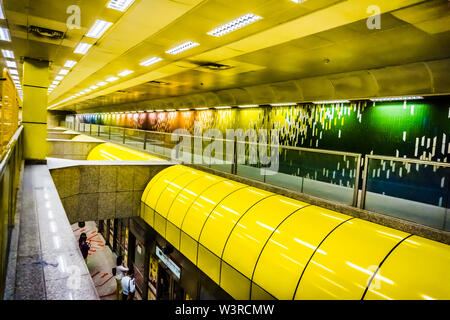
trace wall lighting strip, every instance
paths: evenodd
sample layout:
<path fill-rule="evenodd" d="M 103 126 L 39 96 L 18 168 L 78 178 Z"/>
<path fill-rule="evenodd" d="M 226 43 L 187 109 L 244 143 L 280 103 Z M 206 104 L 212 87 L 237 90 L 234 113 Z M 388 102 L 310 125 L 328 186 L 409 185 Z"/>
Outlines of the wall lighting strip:
<path fill-rule="evenodd" d="M 131 70 L 125 70 L 121 72 L 117 75 L 120 77 L 124 77 L 129 75 L 135 72 Z"/>
<path fill-rule="evenodd" d="M 0 40 L 5 41 L 6 41 L 10 42 L 11 40 L 9 32 L 10 31 L 6 28 L 0 27 Z"/>
<path fill-rule="evenodd" d="M 8 50 L 2 49 L 2 53 L 5 58 L 13 59 L 15 58 L 14 56 L 14 52 L 10 50 Z"/>
<path fill-rule="evenodd" d="M 77 62 L 72 60 L 67 60 L 64 65 L 64 67 L 69 68 L 71 68 L 77 64 Z"/>
<path fill-rule="evenodd" d="M 207 33 L 209 35 L 217 37 L 220 37 L 237 30 L 242 28 L 255 22 L 262 19 L 260 16 L 250 13 L 247 14 L 232 21 L 215 29 L 214 29 Z"/>
<path fill-rule="evenodd" d="M 316 104 L 333 104 L 346 103 L 350 103 L 350 101 L 348 100 L 329 100 L 327 101 L 315 101 L 311 103 Z"/>
<path fill-rule="evenodd" d="M 259 105 L 241 105 L 237 107 L 241 108 L 252 108 L 259 107 Z"/>
<path fill-rule="evenodd" d="M 86 54 L 88 51 L 92 46 L 91 44 L 85 43 L 79 43 L 79 44 L 74 51 L 74 53 L 81 54 Z"/>
<path fill-rule="evenodd" d="M 166 53 L 174 55 L 176 55 L 180 53 L 193 48 L 200 45 L 198 43 L 190 41 L 186 41 L 188 42 L 185 42 L 180 45 L 166 51 Z"/>
<path fill-rule="evenodd" d="M 112 24 L 113 23 L 102 20 L 96 20 L 94 24 L 91 28 L 86 35 L 88 37 L 97 39 L 101 37 Z"/>
<path fill-rule="evenodd" d="M 151 58 L 150 58 L 141 62 L 140 65 L 145 66 L 149 66 L 154 64 L 158 62 L 164 60 L 162 59 L 157 57 L 153 57 Z"/>
<path fill-rule="evenodd" d="M 135 0 L 112 0 L 108 3 L 107 7 L 111 9 L 117 10 L 123 12 L 128 9 Z"/>
<path fill-rule="evenodd" d="M 418 100 L 425 99 L 421 96 L 411 96 L 407 97 L 393 97 L 377 98 L 369 99 L 372 101 L 396 101 L 413 100 Z"/>
<path fill-rule="evenodd" d="M 296 103 L 278 103 L 274 104 L 269 104 L 272 106 L 294 106 L 298 104 Z"/>

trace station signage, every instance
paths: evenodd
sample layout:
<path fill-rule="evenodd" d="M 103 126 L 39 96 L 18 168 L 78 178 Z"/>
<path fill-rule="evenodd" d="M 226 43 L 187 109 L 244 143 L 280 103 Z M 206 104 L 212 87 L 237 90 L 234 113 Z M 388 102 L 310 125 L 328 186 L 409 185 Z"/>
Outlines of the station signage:
<path fill-rule="evenodd" d="M 171 259 L 165 255 L 161 249 L 157 246 L 156 247 L 156 255 L 169 269 L 178 279 L 180 279 L 181 273 L 181 268 Z"/>

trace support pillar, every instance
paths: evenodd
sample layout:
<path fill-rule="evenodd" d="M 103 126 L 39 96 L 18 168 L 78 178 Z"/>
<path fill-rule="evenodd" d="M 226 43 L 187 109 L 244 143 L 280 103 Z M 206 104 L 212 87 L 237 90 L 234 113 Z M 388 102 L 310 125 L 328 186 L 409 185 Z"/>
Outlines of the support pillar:
<path fill-rule="evenodd" d="M 48 153 L 47 134 L 47 106 L 48 98 L 47 93 L 49 82 L 49 62 L 25 58 L 23 65 L 23 102 L 22 121 L 24 128 L 24 158 L 29 161 L 41 163 L 45 162 Z"/>

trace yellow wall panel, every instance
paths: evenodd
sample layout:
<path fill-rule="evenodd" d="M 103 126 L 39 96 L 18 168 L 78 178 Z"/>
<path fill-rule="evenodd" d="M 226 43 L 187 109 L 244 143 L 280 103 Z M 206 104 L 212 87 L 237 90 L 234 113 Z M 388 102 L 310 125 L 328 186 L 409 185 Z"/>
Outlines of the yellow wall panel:
<path fill-rule="evenodd" d="M 272 193 L 251 187 L 247 187 L 230 194 L 230 195 L 220 202 L 210 215 L 204 226 L 203 230 L 200 236 L 199 242 L 219 257 L 221 257 L 227 238 L 240 217 L 244 214 L 254 205 L 259 201 L 272 195 Z"/>
<path fill-rule="evenodd" d="M 198 240 L 200 233 L 204 224 L 214 207 L 217 206 L 220 201 L 233 192 L 246 186 L 242 184 L 232 181 L 223 181 L 209 188 L 199 196 L 190 208 L 187 213 L 182 226 L 182 230 L 195 239 Z"/>
<path fill-rule="evenodd" d="M 450 247 L 447 245 L 416 236 L 412 236 L 401 243 L 388 257 L 381 267 L 365 296 L 365 300 L 380 299 L 410 299 L 412 300 L 429 299 L 450 300 Z"/>
<path fill-rule="evenodd" d="M 385 257 L 396 244 L 408 236 L 406 233 L 359 219 L 352 219 L 339 226 L 320 246 L 310 261 L 299 284 L 295 299 L 338 299 L 342 300 L 349 299 L 361 299 L 372 275 Z"/>
<path fill-rule="evenodd" d="M 230 235 L 223 254 L 223 260 L 251 279 L 256 262 L 266 242 L 282 221 L 294 212 L 308 205 L 307 203 L 289 199 L 279 195 L 266 197 L 248 210 L 235 227 Z"/>
<path fill-rule="evenodd" d="M 338 225 L 351 217 L 329 210 L 315 206 L 308 206 L 296 212 L 283 222 L 267 243 L 261 255 L 255 270 L 253 281 L 263 288 L 278 299 L 287 300 L 292 299 L 300 276 L 304 268 L 314 251 L 319 245 L 322 240 Z"/>

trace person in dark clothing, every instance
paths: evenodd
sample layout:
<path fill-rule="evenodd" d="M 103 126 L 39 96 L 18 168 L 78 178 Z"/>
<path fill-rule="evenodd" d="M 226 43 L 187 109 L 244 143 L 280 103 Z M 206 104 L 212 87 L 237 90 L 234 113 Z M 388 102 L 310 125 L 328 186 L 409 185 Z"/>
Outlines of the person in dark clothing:
<path fill-rule="evenodd" d="M 79 247 L 85 261 L 87 264 L 87 258 L 89 253 L 90 245 L 87 241 L 87 237 L 85 233 L 83 233 L 80 235 L 79 242 Z"/>

